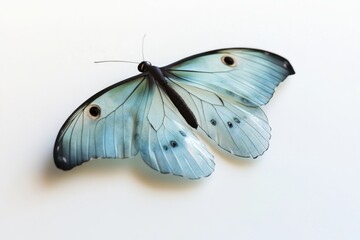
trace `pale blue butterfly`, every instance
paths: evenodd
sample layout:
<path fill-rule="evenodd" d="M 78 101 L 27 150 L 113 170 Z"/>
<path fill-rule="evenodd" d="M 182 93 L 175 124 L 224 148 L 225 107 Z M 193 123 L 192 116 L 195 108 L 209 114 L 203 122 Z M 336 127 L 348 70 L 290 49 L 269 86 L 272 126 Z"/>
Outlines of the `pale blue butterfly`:
<path fill-rule="evenodd" d="M 158 171 L 193 179 L 209 176 L 213 172 L 215 164 L 213 156 L 193 132 L 198 129 L 202 131 L 223 149 L 239 157 L 255 158 L 261 155 L 268 149 L 270 136 L 270 127 L 266 116 L 260 107 L 269 101 L 275 89 L 287 76 L 295 73 L 289 61 L 278 55 L 263 50 L 244 48 L 228 48 L 201 53 L 160 68 L 143 61 L 138 66 L 140 74 L 115 84 L 99 92 L 86 101 L 66 120 L 57 137 L 54 148 L 54 158 L 57 168 L 68 170 L 91 159 L 102 158 L 127 158 L 135 156 L 140 152 L 142 159 L 152 168 Z"/>

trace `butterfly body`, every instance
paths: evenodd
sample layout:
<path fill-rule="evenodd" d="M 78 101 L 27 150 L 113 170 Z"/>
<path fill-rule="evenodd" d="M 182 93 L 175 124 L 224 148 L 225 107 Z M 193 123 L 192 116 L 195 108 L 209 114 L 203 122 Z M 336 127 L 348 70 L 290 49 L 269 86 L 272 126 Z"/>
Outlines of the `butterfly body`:
<path fill-rule="evenodd" d="M 68 170 L 92 159 L 103 158 L 129 158 L 140 153 L 143 160 L 152 168 L 163 173 L 168 173 L 194 179 L 209 176 L 213 171 L 215 166 L 213 156 L 193 132 L 197 130 L 202 131 L 220 147 L 236 156 L 255 158 L 263 154 L 269 146 L 270 130 L 266 116 L 260 107 L 269 101 L 275 89 L 287 76 L 295 73 L 289 62 L 278 55 L 262 50 L 243 48 L 232 48 L 210 51 L 189 57 L 164 67 L 156 67 L 145 61 L 138 65 L 139 75 L 117 83 L 99 92 L 86 101 L 66 120 L 57 137 L 54 148 L 54 158 L 57 168 Z"/>
<path fill-rule="evenodd" d="M 197 121 L 194 115 L 180 95 L 169 85 L 167 80 L 166 80 L 162 71 L 160 67 L 152 66 L 150 62 L 146 61 L 142 61 L 138 66 L 138 70 L 141 72 L 148 74 L 151 79 L 156 81 L 158 82 L 160 87 L 162 87 L 172 102 L 176 107 L 180 113 L 184 118 L 188 124 L 192 127 L 196 129 L 198 126 Z"/>

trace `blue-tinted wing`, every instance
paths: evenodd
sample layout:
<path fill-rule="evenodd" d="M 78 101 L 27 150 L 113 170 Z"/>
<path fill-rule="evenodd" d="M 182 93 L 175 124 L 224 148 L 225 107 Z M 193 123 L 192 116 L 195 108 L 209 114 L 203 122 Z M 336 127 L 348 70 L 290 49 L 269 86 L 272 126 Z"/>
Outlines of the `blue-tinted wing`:
<path fill-rule="evenodd" d="M 200 128 L 223 149 L 235 155 L 242 157 L 248 157 L 255 158 L 263 153 L 268 149 L 271 129 L 268 123 L 267 118 L 263 111 L 258 107 L 252 107 L 246 106 L 230 99 L 222 98 L 214 92 L 191 86 L 185 84 L 178 78 L 173 77 L 168 79 L 172 88 L 176 90 L 185 101 L 196 117 Z"/>
<path fill-rule="evenodd" d="M 150 97 L 147 104 L 144 116 L 145 116 L 140 133 L 141 138 L 140 145 L 140 150 L 143 160 L 152 168 L 163 173 L 168 173 L 194 179 L 208 176 L 213 172 L 214 168 L 213 156 L 209 153 L 204 144 L 199 141 L 192 131 L 191 127 L 187 124 L 173 104 L 169 99 L 162 89 L 154 81 L 150 90 Z"/>
<path fill-rule="evenodd" d="M 127 80 L 104 90 L 92 97 L 79 107 L 69 118 L 61 129 L 56 140 L 54 150 L 54 159 L 57 167 L 67 170 L 95 158 L 124 158 L 135 156 L 140 150 L 142 158 L 150 167 L 163 173 L 168 173 L 194 179 L 210 175 L 214 169 L 213 157 L 194 134 L 188 125 L 182 118 L 175 107 L 153 79 L 145 75 Z"/>
<path fill-rule="evenodd" d="M 149 85 L 146 76 L 137 76 L 114 85 L 100 92 L 92 97 L 79 107 L 68 119 L 64 124 L 59 133 L 56 140 L 54 150 L 54 158 L 56 166 L 64 170 L 68 170 L 89 160 L 95 158 L 125 158 L 133 156 L 138 153 L 138 148 L 135 137 L 138 130 L 137 129 L 141 124 L 142 118 L 140 109 L 145 106 L 149 91 Z"/>
<path fill-rule="evenodd" d="M 232 49 L 223 49 L 207 52 L 192 56 L 162 68 L 169 76 L 175 76 L 177 80 L 202 89 L 212 91 L 231 98 L 247 106 L 260 106 L 265 104 L 269 101 L 273 94 L 275 89 L 287 76 L 295 73 L 289 61 L 275 54 L 261 50 L 241 48 L 234 48 Z"/>

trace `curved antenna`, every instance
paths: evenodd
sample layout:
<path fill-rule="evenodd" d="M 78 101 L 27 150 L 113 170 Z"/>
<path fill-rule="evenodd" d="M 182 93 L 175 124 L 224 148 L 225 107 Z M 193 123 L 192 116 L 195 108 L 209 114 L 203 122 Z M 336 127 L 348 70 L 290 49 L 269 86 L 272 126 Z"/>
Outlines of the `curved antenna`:
<path fill-rule="evenodd" d="M 140 64 L 137 62 L 130 61 L 116 60 L 104 60 L 102 61 L 96 61 L 93 63 L 102 63 L 117 62 L 122 62 L 127 63 Z"/>
<path fill-rule="evenodd" d="M 144 50 L 144 42 L 146 35 L 147 34 L 144 34 L 142 40 L 142 55 L 143 61 L 145 61 Z"/>

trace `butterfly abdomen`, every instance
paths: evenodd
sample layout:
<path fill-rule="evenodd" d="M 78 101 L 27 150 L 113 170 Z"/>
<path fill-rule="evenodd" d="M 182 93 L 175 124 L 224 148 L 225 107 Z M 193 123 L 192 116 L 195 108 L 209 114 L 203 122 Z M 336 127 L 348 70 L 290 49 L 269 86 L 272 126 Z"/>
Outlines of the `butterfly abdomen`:
<path fill-rule="evenodd" d="M 166 85 L 165 83 L 164 88 L 167 94 L 176 107 L 187 122 L 190 126 L 196 129 L 197 129 L 198 125 L 195 115 L 193 113 L 187 105 L 181 96 L 172 88 L 167 84 Z"/>
<path fill-rule="evenodd" d="M 148 73 L 154 78 L 165 91 L 168 96 L 172 102 L 186 121 L 190 126 L 196 129 L 197 129 L 198 125 L 197 120 L 195 116 L 191 110 L 187 105 L 181 96 L 172 88 L 168 85 L 168 81 L 165 78 L 160 68 L 159 68 L 155 66 L 147 66 Z"/>

